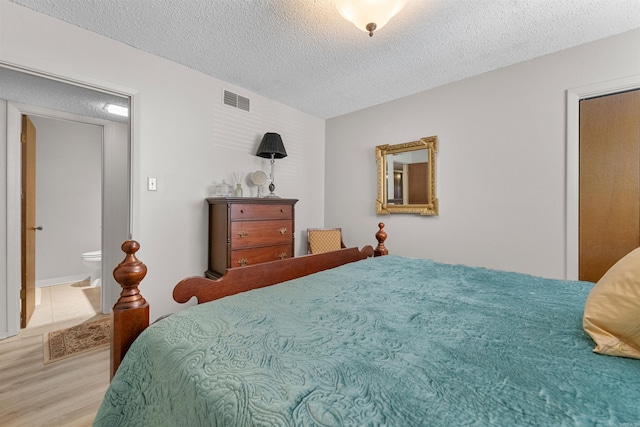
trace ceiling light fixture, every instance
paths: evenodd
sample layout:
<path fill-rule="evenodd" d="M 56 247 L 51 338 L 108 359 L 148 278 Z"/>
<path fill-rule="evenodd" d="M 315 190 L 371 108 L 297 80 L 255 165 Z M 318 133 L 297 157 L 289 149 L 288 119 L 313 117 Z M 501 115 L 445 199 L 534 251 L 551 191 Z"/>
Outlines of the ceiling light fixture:
<path fill-rule="evenodd" d="M 122 116 L 124 117 L 128 117 L 128 107 L 116 105 L 114 104 L 105 104 L 105 109 L 111 114 Z"/>
<path fill-rule="evenodd" d="M 353 23 L 357 28 L 368 32 L 370 37 L 373 36 L 374 31 L 381 28 L 396 14 L 403 8 L 408 0 L 335 0 L 336 7 L 341 15 L 347 20 Z"/>

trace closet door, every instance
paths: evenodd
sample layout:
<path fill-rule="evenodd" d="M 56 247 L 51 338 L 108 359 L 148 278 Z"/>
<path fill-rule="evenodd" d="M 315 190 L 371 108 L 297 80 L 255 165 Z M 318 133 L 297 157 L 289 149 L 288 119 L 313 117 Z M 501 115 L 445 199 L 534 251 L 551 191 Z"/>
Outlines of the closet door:
<path fill-rule="evenodd" d="M 640 90 L 633 91 L 580 101 L 580 130 L 579 251 L 579 279 L 596 282 L 617 261 L 629 252 L 640 245 Z"/>

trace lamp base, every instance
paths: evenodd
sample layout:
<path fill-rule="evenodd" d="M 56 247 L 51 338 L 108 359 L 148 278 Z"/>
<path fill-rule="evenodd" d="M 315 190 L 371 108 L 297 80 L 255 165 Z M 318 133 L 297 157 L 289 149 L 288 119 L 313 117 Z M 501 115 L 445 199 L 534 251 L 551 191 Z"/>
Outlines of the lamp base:
<path fill-rule="evenodd" d="M 269 187 L 270 193 L 264 197 L 279 198 L 281 197 L 279 196 L 274 193 L 275 187 L 275 186 L 273 183 L 273 168 L 271 173 L 272 175 L 271 181 L 272 181 L 269 185 Z M 273 166 L 273 163 L 272 164 Z"/>

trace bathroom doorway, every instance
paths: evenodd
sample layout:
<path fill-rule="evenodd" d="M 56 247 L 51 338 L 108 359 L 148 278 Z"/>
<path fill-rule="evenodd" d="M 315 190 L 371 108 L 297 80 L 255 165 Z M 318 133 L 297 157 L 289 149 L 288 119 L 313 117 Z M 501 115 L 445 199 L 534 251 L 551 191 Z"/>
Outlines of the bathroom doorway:
<path fill-rule="evenodd" d="M 23 136 L 26 122 L 31 124 L 35 159 L 30 165 L 23 160 L 23 176 L 33 176 L 33 190 L 23 184 L 24 200 L 34 199 L 31 224 L 23 228 L 23 236 L 31 234 L 34 243 L 33 257 L 27 257 L 23 254 L 23 270 L 32 272 L 35 284 L 34 312 L 32 316 L 28 316 L 29 310 L 22 309 L 21 327 L 33 327 L 78 317 L 91 317 L 101 313 L 101 272 L 102 150 L 104 126 L 96 124 L 41 115 L 23 116 Z M 23 303 L 23 308 L 29 295 L 28 288 Z M 23 244 L 23 251 L 30 245 Z"/>

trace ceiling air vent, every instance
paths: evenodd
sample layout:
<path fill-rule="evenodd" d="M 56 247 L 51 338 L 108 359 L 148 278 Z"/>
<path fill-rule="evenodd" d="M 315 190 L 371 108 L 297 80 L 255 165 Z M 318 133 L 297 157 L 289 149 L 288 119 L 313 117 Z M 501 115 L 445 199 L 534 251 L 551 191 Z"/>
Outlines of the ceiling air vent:
<path fill-rule="evenodd" d="M 250 111 L 250 99 L 245 97 L 240 96 L 230 91 L 224 90 L 223 100 L 224 104 L 246 111 Z"/>

